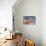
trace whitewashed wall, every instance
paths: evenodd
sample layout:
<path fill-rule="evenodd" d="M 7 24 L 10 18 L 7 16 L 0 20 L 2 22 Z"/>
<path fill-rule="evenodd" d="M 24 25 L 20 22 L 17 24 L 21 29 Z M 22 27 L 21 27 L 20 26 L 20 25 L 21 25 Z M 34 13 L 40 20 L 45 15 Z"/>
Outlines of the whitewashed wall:
<path fill-rule="evenodd" d="M 46 46 L 46 0 L 41 0 L 41 25 L 42 29 L 41 32 L 42 42 L 42 46 Z"/>
<path fill-rule="evenodd" d="M 46 7 L 46 1 L 44 0 L 23 0 L 18 6 L 18 3 L 15 3 L 14 7 L 13 5 L 13 10 L 15 18 L 15 27 L 18 31 L 19 32 L 23 32 L 25 39 L 27 37 L 29 39 L 33 39 L 35 41 L 36 45 L 37 46 L 46 46 L 45 42 L 46 44 L 46 32 L 45 34 L 46 30 L 46 27 L 45 29 L 46 25 L 46 20 L 45 22 L 46 16 L 46 9 L 45 11 Z M 24 25 L 23 22 L 23 16 L 36 16 L 36 25 Z M 20 0 L 20 1 L 21 1 L 22 0 Z M 19 1 L 18 0 L 18 2 L 19 2 Z M 17 4 L 17 5 L 16 6 L 16 4 Z M 27 36 L 27 34 L 28 34 L 28 35 Z"/>
<path fill-rule="evenodd" d="M 14 5 L 14 12 L 15 24 L 15 28 L 19 31 L 17 32 L 22 32 L 24 34 L 24 38 L 26 38 L 34 40 L 36 44 L 36 46 L 41 46 L 41 0 L 23 0 L 16 8 L 16 5 Z M 36 16 L 36 24 L 34 25 L 27 25 L 23 24 L 23 16 Z"/>

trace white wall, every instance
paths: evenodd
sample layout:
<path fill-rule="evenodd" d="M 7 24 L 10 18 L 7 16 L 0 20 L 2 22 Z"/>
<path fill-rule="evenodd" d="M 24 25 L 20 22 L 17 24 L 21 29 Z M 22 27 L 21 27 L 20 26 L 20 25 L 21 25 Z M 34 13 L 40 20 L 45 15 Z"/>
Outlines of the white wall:
<path fill-rule="evenodd" d="M 16 7 L 16 5 L 14 5 L 14 10 L 15 10 L 14 14 L 15 18 L 15 25 L 16 27 L 15 28 L 19 31 L 17 32 L 22 32 L 23 33 L 25 38 L 28 37 L 26 38 L 31 39 L 35 41 L 36 45 L 37 46 L 41 46 L 41 0 L 24 0 L 22 1 L 24 2 L 20 3 L 21 4 Z M 36 16 L 36 25 L 27 25 L 23 24 L 23 16 Z"/>
<path fill-rule="evenodd" d="M 12 28 L 12 8 L 13 4 L 17 1 L 15 0 L 0 0 L 0 27 L 6 27 L 10 29 Z"/>
<path fill-rule="evenodd" d="M 42 26 L 41 34 L 42 42 L 42 46 L 46 46 L 46 0 L 42 0 L 41 3 L 42 4 L 41 7 L 41 16 L 42 14 L 41 19 L 41 28 Z"/>
<path fill-rule="evenodd" d="M 41 0 L 41 9 L 40 9 L 40 2 L 39 2 L 40 0 L 28 0 L 31 1 L 32 1 L 27 3 L 27 2 L 25 2 L 24 3 L 22 2 L 21 5 L 14 5 L 14 7 L 13 10 L 15 14 L 15 19 L 16 20 L 15 23 L 16 23 L 16 27 L 19 32 L 23 32 L 24 33 L 24 36 L 27 36 L 28 33 L 28 39 L 31 36 L 31 38 L 34 38 L 34 40 L 36 40 L 38 46 L 39 46 L 40 41 L 41 41 L 41 43 L 42 45 L 41 46 L 46 46 L 46 0 Z M 32 15 L 35 15 L 37 17 L 37 21 L 36 20 L 37 24 L 33 26 L 32 25 L 25 25 L 23 24 L 23 16 L 28 16 L 28 15 L 31 15 L 32 16 Z M 41 25 L 41 28 L 40 28 Z M 34 7 L 32 8 L 32 7 Z M 35 8 L 37 8 L 35 9 Z M 34 12 L 34 11 L 36 11 Z M 42 13 L 40 14 L 40 13 Z M 25 33 L 27 33 L 25 34 Z M 36 34 L 36 33 L 38 33 Z M 37 35 L 37 34 L 39 34 Z M 29 35 L 31 35 L 29 36 Z M 38 42 L 39 41 L 39 43 Z M 35 4 L 34 4 L 35 3 Z M 17 7 L 16 7 L 17 6 Z M 28 9 L 29 8 L 29 9 Z M 14 10 L 15 10 L 15 11 Z M 40 12 L 41 11 L 41 12 Z M 41 20 L 40 19 L 41 19 Z M 41 21 L 41 22 L 40 21 Z M 40 22 L 40 23 L 39 22 Z M 41 36 L 40 35 L 41 35 Z M 41 40 L 40 40 L 41 39 Z M 40 41 L 39 40 L 40 40 Z"/>

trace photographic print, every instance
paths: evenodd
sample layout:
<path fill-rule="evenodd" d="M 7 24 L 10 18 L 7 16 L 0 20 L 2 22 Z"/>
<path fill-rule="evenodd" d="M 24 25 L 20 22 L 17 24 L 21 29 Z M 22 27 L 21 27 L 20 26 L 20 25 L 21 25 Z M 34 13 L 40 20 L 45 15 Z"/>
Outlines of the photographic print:
<path fill-rule="evenodd" d="M 35 25 L 36 23 L 36 16 L 23 16 L 23 24 L 28 24 Z"/>

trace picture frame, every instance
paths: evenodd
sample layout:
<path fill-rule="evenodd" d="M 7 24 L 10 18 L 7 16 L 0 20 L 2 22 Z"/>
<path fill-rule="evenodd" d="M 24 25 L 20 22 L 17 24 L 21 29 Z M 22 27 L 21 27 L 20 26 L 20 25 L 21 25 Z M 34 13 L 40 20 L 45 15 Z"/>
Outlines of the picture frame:
<path fill-rule="evenodd" d="M 23 16 L 23 24 L 28 24 L 35 25 L 36 23 L 36 16 Z"/>

